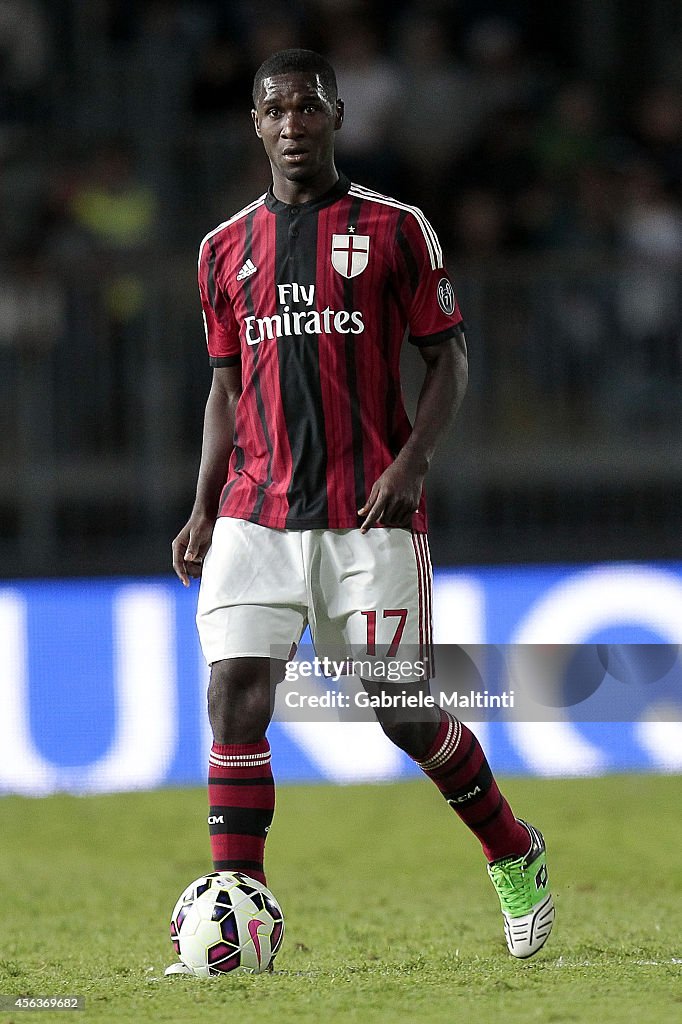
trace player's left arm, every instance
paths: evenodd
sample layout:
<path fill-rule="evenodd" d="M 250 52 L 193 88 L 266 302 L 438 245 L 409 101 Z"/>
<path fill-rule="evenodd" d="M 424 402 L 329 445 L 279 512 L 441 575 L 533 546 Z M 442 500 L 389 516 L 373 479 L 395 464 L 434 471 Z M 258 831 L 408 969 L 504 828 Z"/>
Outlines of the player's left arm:
<path fill-rule="evenodd" d="M 432 345 L 419 345 L 419 351 L 426 365 L 426 373 L 419 396 L 414 425 L 409 438 L 395 459 L 374 483 L 367 501 L 358 514 L 365 517 L 360 531 L 365 534 L 373 524 L 380 520 L 399 526 L 409 526 L 420 499 L 423 483 L 438 442 L 454 418 L 464 396 L 468 380 L 468 366 L 465 336 L 461 327 L 454 327 L 451 336 Z"/>

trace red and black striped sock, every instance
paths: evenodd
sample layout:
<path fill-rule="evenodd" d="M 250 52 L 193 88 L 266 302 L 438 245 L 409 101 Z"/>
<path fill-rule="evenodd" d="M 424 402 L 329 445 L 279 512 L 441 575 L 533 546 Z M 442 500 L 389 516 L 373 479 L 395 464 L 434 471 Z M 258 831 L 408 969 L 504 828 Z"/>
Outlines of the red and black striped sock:
<path fill-rule="evenodd" d="M 478 838 L 489 861 L 527 853 L 530 843 L 528 831 L 515 817 L 508 803 L 500 792 L 480 744 L 468 727 L 442 710 L 441 722 L 433 744 L 423 760 L 417 762 L 424 772 L 436 785 L 460 818 Z"/>
<path fill-rule="evenodd" d="M 265 842 L 274 814 L 275 790 L 271 767 L 270 746 L 266 738 L 256 743 L 242 744 L 221 744 L 213 743 L 209 759 L 208 795 L 210 808 L 208 821 L 214 870 L 238 870 L 265 883 L 263 860 Z"/>

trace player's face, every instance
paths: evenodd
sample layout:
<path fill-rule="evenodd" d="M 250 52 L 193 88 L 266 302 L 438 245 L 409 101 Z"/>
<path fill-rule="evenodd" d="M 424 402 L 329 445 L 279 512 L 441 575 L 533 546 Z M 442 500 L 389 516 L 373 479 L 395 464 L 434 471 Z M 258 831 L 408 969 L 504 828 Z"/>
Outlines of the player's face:
<path fill-rule="evenodd" d="M 343 104 L 328 94 L 318 76 L 313 74 L 291 73 L 269 77 L 263 81 L 257 105 L 252 114 L 257 135 L 262 139 L 276 182 L 278 177 L 292 183 L 308 184 L 323 183 L 334 170 L 334 134 L 341 126 L 343 115 Z"/>

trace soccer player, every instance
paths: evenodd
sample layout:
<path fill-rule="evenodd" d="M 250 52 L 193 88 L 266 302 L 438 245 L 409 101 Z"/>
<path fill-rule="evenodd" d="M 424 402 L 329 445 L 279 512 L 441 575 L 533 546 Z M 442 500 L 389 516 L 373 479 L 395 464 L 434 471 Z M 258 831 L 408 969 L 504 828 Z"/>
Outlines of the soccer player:
<path fill-rule="evenodd" d="M 467 356 L 461 316 L 436 234 L 420 210 L 351 182 L 335 167 L 334 140 L 345 116 L 333 69 L 320 54 L 298 49 L 275 53 L 255 73 L 252 118 L 272 168 L 272 188 L 203 238 L 199 256 L 199 285 L 213 378 L 207 402 L 196 497 L 190 518 L 173 542 L 173 568 L 184 585 L 201 576 L 197 620 L 202 649 L 211 669 L 207 706 L 214 739 L 209 759 L 209 821 L 214 869 L 239 870 L 264 882 L 263 851 L 275 808 L 267 730 L 272 714 L 272 680 L 282 680 L 287 656 L 275 657 L 272 650 L 294 651 L 308 623 L 316 649 L 426 647 L 431 641 L 431 581 L 423 482 L 438 440 L 463 397 L 467 379 Z M 541 833 L 515 816 L 498 788 L 476 736 L 451 714 L 434 707 L 414 721 L 381 709 L 376 714 L 386 734 L 415 760 L 481 843 L 502 906 L 508 949 L 516 957 L 532 956 L 547 940 L 554 916 Z M 408 420 L 400 394 L 399 355 L 405 334 L 424 360 L 425 373 L 413 426 Z M 168 971 L 183 974 L 180 962 Z"/>

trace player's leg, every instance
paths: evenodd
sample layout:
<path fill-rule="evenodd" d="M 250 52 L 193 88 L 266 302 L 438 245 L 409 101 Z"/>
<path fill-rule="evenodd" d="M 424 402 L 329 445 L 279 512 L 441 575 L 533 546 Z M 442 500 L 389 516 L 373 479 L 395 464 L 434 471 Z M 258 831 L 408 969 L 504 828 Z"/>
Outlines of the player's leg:
<path fill-rule="evenodd" d="M 209 759 L 209 827 L 214 868 L 240 870 L 264 882 L 263 853 L 274 810 L 275 792 L 266 733 L 272 714 L 275 684 L 283 677 L 285 661 L 272 656 L 277 649 L 288 652 L 299 640 L 306 623 L 305 612 L 306 593 L 298 535 L 286 531 L 272 530 L 242 520 L 220 519 L 215 526 L 212 544 L 205 559 L 196 619 L 203 652 L 211 667 L 208 702 L 213 741 Z"/>
<path fill-rule="evenodd" d="M 515 817 L 508 802 L 500 792 L 481 745 L 473 732 L 464 724 L 444 710 L 437 710 L 438 723 L 430 745 L 421 756 L 414 759 L 426 776 L 433 781 L 449 805 L 476 836 L 489 862 L 510 856 L 525 854 L 530 846 L 527 830 Z"/>
<path fill-rule="evenodd" d="M 275 790 L 270 761 L 270 749 L 265 733 L 271 717 L 271 680 L 277 678 L 280 663 L 263 658 L 221 659 L 212 665 L 208 694 L 209 718 L 214 738 L 209 758 L 208 783 L 210 841 L 214 870 L 240 871 L 267 884 L 263 868 L 264 846 L 274 813 Z M 180 959 L 166 967 L 165 976 L 193 975 L 193 971 Z"/>
<path fill-rule="evenodd" d="M 411 708 L 402 706 L 401 697 L 409 697 L 428 692 L 428 685 L 418 682 L 384 685 L 363 679 L 363 685 L 368 692 L 377 696 L 384 692 L 395 702 L 385 707 L 376 707 L 376 714 L 384 733 L 413 759 L 438 788 L 449 805 L 480 842 L 488 862 L 527 853 L 530 843 L 527 829 L 514 815 L 509 804 L 500 792 L 482 748 L 474 733 L 463 723 L 436 707 Z"/>
<path fill-rule="evenodd" d="M 488 861 L 488 871 L 500 901 L 509 951 L 515 956 L 525 958 L 534 954 L 543 946 L 551 930 L 555 914 L 553 900 L 549 889 L 544 839 L 538 830 L 515 817 L 509 804 L 500 791 L 478 739 L 466 725 L 444 711 L 440 711 L 441 720 L 434 740 L 423 758 L 415 759 L 424 772 L 436 785 L 455 812 L 478 838 Z"/>
<path fill-rule="evenodd" d="M 547 886 L 544 843 L 539 832 L 518 819 L 500 791 L 478 739 L 466 725 L 438 708 L 403 709 L 400 705 L 377 709 L 377 716 L 386 735 L 411 756 L 442 793 L 451 808 L 479 840 L 490 867 L 490 875 L 502 905 L 509 950 L 516 956 L 530 956 L 544 944 L 552 925 L 554 910 Z M 392 652 L 397 661 L 405 651 L 407 661 L 424 660 L 428 665 L 432 641 L 431 614 L 432 579 L 427 537 L 389 529 L 373 530 L 364 536 L 353 530 L 341 545 L 329 540 L 327 579 L 333 571 L 344 584 L 326 605 L 332 621 L 324 623 L 326 635 L 332 635 L 334 624 L 347 616 L 342 628 L 344 640 L 354 653 L 363 649 L 379 656 Z M 362 681 L 368 691 L 417 692 L 424 684 L 378 686 L 377 682 Z"/>
<path fill-rule="evenodd" d="M 418 697 L 420 693 L 425 695 L 430 693 L 428 681 L 414 681 L 386 684 L 379 681 L 362 678 L 362 684 L 366 692 L 379 703 L 383 694 L 387 694 L 394 703 L 375 707 L 375 714 L 384 733 L 392 742 L 416 761 L 423 757 L 432 746 L 440 724 L 440 712 L 435 708 L 424 706 L 416 709 L 404 706 L 399 702 L 403 699 Z"/>
<path fill-rule="evenodd" d="M 265 842 L 273 819 L 275 800 L 275 789 L 271 766 L 270 748 L 266 733 L 271 718 L 275 685 L 283 676 L 285 663 L 264 658 L 222 659 L 212 665 L 208 694 L 209 719 L 214 737 L 209 757 L 208 795 L 209 799 L 209 830 L 214 870 L 237 870 L 266 883 L 263 863 Z"/>

